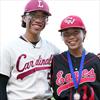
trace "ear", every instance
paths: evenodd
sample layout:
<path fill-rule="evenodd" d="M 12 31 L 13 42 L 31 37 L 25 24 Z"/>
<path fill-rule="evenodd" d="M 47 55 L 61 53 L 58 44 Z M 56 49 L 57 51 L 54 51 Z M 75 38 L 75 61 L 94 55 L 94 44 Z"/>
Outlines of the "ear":
<path fill-rule="evenodd" d="M 86 35 L 86 33 L 82 32 L 84 33 L 83 38 L 83 42 L 84 42 Z"/>
<path fill-rule="evenodd" d="M 84 42 L 86 35 L 86 31 L 84 30 L 82 30 L 83 36 L 83 42 Z"/>
<path fill-rule="evenodd" d="M 22 20 L 26 25 L 27 28 L 29 28 L 31 21 L 31 16 L 24 16 L 23 15 Z"/>
<path fill-rule="evenodd" d="M 25 18 L 27 17 L 23 16 L 22 17 L 22 21 L 25 22 L 26 22 Z"/>

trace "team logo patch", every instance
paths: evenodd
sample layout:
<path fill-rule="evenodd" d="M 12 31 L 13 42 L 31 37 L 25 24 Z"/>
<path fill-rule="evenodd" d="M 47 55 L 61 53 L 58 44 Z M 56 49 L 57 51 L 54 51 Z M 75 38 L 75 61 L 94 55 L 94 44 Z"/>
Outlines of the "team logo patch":
<path fill-rule="evenodd" d="M 30 75 L 38 71 L 45 70 L 50 70 L 51 66 L 51 63 L 53 55 L 49 55 L 51 56 L 47 58 L 42 58 L 41 54 L 37 59 L 33 59 L 33 58 L 30 60 L 28 60 L 28 58 L 26 54 L 21 54 L 18 58 L 16 64 L 16 69 L 18 72 L 17 79 L 21 79 L 21 80 Z"/>
<path fill-rule="evenodd" d="M 57 92 L 58 97 L 62 92 L 72 87 L 74 87 L 74 84 L 70 73 L 69 73 L 64 76 L 64 72 L 62 71 L 60 71 L 58 72 L 56 77 L 57 77 L 56 81 L 56 85 L 58 85 Z M 82 77 L 79 84 L 82 84 L 88 82 L 94 82 L 96 79 L 96 73 L 95 73 L 93 68 L 89 70 L 85 69 L 82 71 Z M 75 74 L 77 80 L 79 76 L 79 72 L 77 71 L 74 72 Z"/>
<path fill-rule="evenodd" d="M 75 21 L 76 20 L 71 17 L 69 17 L 63 21 L 68 24 L 74 24 Z"/>

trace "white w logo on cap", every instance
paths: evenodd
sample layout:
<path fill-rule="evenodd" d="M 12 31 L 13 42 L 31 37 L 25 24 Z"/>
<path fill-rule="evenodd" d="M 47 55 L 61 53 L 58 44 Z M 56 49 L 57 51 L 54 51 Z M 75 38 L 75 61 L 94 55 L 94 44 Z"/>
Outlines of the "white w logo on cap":
<path fill-rule="evenodd" d="M 43 5 L 41 0 L 38 0 L 38 7 L 43 8 Z"/>
<path fill-rule="evenodd" d="M 68 24 L 73 24 L 75 21 L 76 20 L 71 17 L 69 17 L 63 21 Z"/>

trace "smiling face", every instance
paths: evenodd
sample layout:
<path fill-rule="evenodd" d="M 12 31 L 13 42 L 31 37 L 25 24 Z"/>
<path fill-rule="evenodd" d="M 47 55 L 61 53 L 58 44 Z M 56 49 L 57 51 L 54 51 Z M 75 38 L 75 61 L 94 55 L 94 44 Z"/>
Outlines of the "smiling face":
<path fill-rule="evenodd" d="M 63 30 L 61 34 L 65 43 L 68 47 L 70 50 L 77 50 L 81 48 L 82 50 L 83 46 L 82 43 L 83 43 L 85 36 L 85 34 L 83 30 L 79 28 L 68 28 L 70 29 Z"/>
<path fill-rule="evenodd" d="M 34 12 L 26 13 L 25 18 L 24 16 L 24 21 L 26 24 L 26 29 L 29 33 L 36 34 L 40 34 L 40 33 L 43 29 L 44 28 L 47 21 L 48 17 L 44 12 L 40 11 L 36 11 Z"/>

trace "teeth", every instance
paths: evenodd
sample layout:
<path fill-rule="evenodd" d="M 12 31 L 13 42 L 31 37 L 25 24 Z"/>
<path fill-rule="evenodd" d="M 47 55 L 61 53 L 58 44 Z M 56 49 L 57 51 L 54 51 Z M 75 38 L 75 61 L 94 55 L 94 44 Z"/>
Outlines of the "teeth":
<path fill-rule="evenodd" d="M 32 24 L 32 26 L 37 26 L 41 27 L 41 25 L 36 24 Z"/>
<path fill-rule="evenodd" d="M 73 42 L 68 42 L 72 44 L 76 42 L 71 41 Z"/>

